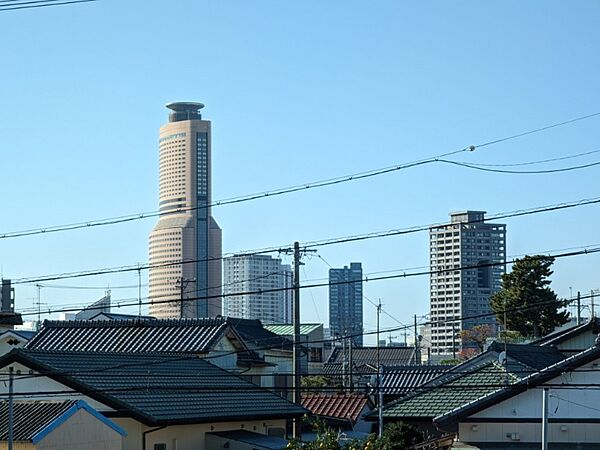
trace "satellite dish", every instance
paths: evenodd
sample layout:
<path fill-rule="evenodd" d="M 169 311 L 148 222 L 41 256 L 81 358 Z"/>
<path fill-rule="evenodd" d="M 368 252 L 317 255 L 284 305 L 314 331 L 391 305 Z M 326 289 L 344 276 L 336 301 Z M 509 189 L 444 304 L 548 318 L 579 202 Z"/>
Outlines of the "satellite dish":
<path fill-rule="evenodd" d="M 500 364 L 504 366 L 506 365 L 507 360 L 507 356 L 505 351 L 503 351 L 499 354 L 498 359 Z"/>

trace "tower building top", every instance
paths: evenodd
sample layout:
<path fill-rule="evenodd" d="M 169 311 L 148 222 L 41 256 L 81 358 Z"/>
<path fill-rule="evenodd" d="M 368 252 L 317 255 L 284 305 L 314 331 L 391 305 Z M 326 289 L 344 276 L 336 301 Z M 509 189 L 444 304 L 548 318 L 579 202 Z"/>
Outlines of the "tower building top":
<path fill-rule="evenodd" d="M 194 102 L 174 102 L 166 104 L 166 107 L 173 111 L 169 113 L 169 122 L 175 122 L 187 120 L 200 120 L 202 119 L 201 115 L 199 111 L 206 106 L 202 103 Z"/>

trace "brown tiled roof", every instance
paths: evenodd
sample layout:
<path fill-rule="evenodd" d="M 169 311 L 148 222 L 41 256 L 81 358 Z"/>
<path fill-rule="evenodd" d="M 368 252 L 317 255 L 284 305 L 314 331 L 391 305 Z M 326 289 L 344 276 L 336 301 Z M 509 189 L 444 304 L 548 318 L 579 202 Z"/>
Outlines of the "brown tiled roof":
<path fill-rule="evenodd" d="M 337 394 L 333 395 L 327 394 L 307 394 L 302 397 L 302 406 L 310 411 L 315 415 L 332 418 L 349 420 L 354 423 L 360 418 L 360 415 L 364 408 L 369 402 L 367 396 L 360 394 Z"/>

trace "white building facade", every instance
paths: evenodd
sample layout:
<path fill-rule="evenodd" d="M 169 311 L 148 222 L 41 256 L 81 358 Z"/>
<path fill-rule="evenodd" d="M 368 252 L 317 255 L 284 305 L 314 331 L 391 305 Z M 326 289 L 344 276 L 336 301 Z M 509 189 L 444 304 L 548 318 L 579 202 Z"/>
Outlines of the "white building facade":
<path fill-rule="evenodd" d="M 223 315 L 227 317 L 235 317 L 247 319 L 257 319 L 266 324 L 279 323 L 292 323 L 292 292 L 293 274 L 289 265 L 282 264 L 281 259 L 265 255 L 235 255 L 223 259 L 224 276 L 223 281 Z"/>
<path fill-rule="evenodd" d="M 506 225 L 500 224 L 486 223 L 484 211 L 466 211 L 450 213 L 451 223 L 430 228 L 430 264 L 431 270 L 430 289 L 431 353 L 434 360 L 437 355 L 452 356 L 464 348 L 458 336 L 459 331 L 470 329 L 474 326 L 487 324 L 495 330 L 496 322 L 490 307 L 489 296 L 501 289 L 501 276 L 505 273 L 506 249 Z M 456 319 L 475 316 L 482 317 L 451 322 Z"/>

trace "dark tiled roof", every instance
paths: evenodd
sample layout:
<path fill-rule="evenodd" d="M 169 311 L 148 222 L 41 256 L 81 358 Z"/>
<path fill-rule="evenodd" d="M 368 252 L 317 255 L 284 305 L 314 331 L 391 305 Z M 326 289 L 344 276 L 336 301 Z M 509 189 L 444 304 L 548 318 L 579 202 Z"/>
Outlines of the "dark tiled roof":
<path fill-rule="evenodd" d="M 14 418 L 13 433 L 14 440 L 19 441 L 30 441 L 39 433 L 58 418 L 64 414 L 78 402 L 74 401 L 29 401 L 25 402 L 17 401 L 14 403 L 13 418 Z M 3 400 L 0 404 L 0 441 L 7 441 L 8 437 L 8 402 Z"/>
<path fill-rule="evenodd" d="M 332 377 L 339 376 L 343 374 L 343 363 L 325 363 L 323 366 L 323 371 L 324 375 Z M 376 367 L 365 364 L 359 365 L 353 363 L 353 374 L 358 376 L 362 376 L 376 374 L 377 372 Z"/>
<path fill-rule="evenodd" d="M 142 315 L 121 314 L 117 313 L 105 312 L 99 312 L 90 318 L 89 320 L 96 320 L 100 316 L 104 316 L 110 320 L 134 320 L 138 319 L 149 320 L 156 320 L 156 318 L 152 316 Z"/>
<path fill-rule="evenodd" d="M 234 318 L 229 317 L 227 321 L 234 331 L 240 335 L 252 350 L 261 350 L 273 348 L 273 349 L 290 350 L 293 348 L 293 343 L 289 340 L 265 328 L 262 324 L 260 320 L 254 320 Z"/>
<path fill-rule="evenodd" d="M 265 329 L 259 320 L 251 320 L 221 317 L 206 319 L 178 319 L 152 320 L 136 318 L 131 320 L 49 321 L 45 321 L 41 330 L 35 338 L 27 344 L 27 348 L 32 349 L 71 351 L 116 352 L 165 352 L 188 353 L 207 353 L 228 330 L 232 330 L 242 343 L 244 350 L 258 350 L 271 348 L 282 349 L 291 349 L 292 342 Z"/>
<path fill-rule="evenodd" d="M 384 367 L 383 383 L 384 395 L 395 395 L 402 396 L 412 391 L 417 387 L 422 385 L 430 381 L 449 370 L 452 366 L 442 365 L 423 365 L 419 366 L 398 366 Z"/>
<path fill-rule="evenodd" d="M 499 353 L 503 352 L 505 348 L 509 357 L 533 369 L 540 370 L 564 359 L 566 356 L 554 347 L 544 347 L 527 344 L 505 344 L 498 342 L 493 342 L 489 349 Z"/>
<path fill-rule="evenodd" d="M 336 394 L 332 395 L 326 394 L 307 394 L 302 397 L 302 406 L 306 408 L 316 415 L 331 418 L 348 420 L 354 423 L 360 418 L 360 414 L 369 402 L 366 395 L 354 394 Z"/>
<path fill-rule="evenodd" d="M 379 351 L 380 357 L 380 363 L 384 365 L 406 365 L 414 363 L 414 347 L 380 347 Z M 368 364 L 373 367 L 377 367 L 377 347 L 353 347 L 352 352 L 352 358 L 354 363 L 358 366 Z M 342 347 L 335 347 L 328 359 L 326 363 L 342 363 L 344 358 L 344 353 Z"/>
<path fill-rule="evenodd" d="M 109 352 L 170 352 L 207 353 L 221 337 L 228 327 L 226 319 L 209 319 L 126 320 L 118 321 L 45 321 L 42 328 L 35 338 L 28 343 L 27 348 L 45 350 Z"/>
<path fill-rule="evenodd" d="M 199 423 L 221 420 L 232 420 L 286 417 L 301 415 L 307 411 L 271 392 L 255 385 L 200 358 L 191 355 L 156 353 L 105 353 L 28 350 L 18 349 L 0 358 L 0 367 L 18 361 L 36 370 L 47 374 L 58 381 L 81 392 L 127 416 L 133 417 L 149 425 L 163 425 L 181 423 Z"/>

